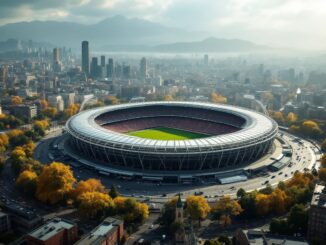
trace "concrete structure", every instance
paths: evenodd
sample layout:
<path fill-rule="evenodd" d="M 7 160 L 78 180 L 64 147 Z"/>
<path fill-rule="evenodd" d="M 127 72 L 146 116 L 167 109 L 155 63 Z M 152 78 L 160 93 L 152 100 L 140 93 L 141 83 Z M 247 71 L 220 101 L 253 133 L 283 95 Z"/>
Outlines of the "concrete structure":
<path fill-rule="evenodd" d="M 64 102 L 64 107 L 67 108 L 71 105 L 75 103 L 75 93 L 65 93 L 61 94 L 61 95 Z"/>
<path fill-rule="evenodd" d="M 82 71 L 87 75 L 89 75 L 90 70 L 89 67 L 90 63 L 89 65 L 89 45 L 88 41 L 83 41 L 82 44 Z"/>
<path fill-rule="evenodd" d="M 94 229 L 87 235 L 76 243 L 76 245 L 95 245 L 99 244 L 104 245 L 118 245 L 122 244 L 120 242 L 124 232 L 123 225 L 123 221 L 117 219 L 111 218 L 106 218 L 101 224 Z"/>
<path fill-rule="evenodd" d="M 308 238 L 313 241 L 315 240 L 321 242 L 325 242 L 326 240 L 326 186 L 317 184 L 315 187 L 314 192 L 310 206 L 308 224 Z"/>
<path fill-rule="evenodd" d="M 11 230 L 11 223 L 10 219 L 9 214 L 5 213 L 0 211 L 0 234 L 8 232 Z"/>
<path fill-rule="evenodd" d="M 54 107 L 59 111 L 63 111 L 64 109 L 64 100 L 63 100 L 61 95 L 49 95 L 48 98 L 48 102 L 49 106 Z"/>
<path fill-rule="evenodd" d="M 304 240 L 305 239 L 295 237 L 285 236 L 276 235 L 270 234 L 260 230 L 244 230 L 240 229 L 236 232 L 235 237 L 235 241 L 236 239 L 235 245 L 309 245 L 309 243 Z"/>
<path fill-rule="evenodd" d="M 17 117 L 23 119 L 30 120 L 37 116 L 37 107 L 34 105 L 16 105 L 18 106 L 13 106 L 11 112 L 12 110 L 12 114 Z"/>
<path fill-rule="evenodd" d="M 278 130 L 277 124 L 270 118 L 262 114 L 239 107 L 196 102 L 147 102 L 145 103 L 133 103 L 99 108 L 83 112 L 71 118 L 66 124 L 66 128 L 70 136 L 72 146 L 78 152 L 96 160 L 111 168 L 116 173 L 154 177 L 165 179 L 191 178 L 197 176 L 214 176 L 220 171 L 233 169 L 240 166 L 245 166 L 259 159 L 269 151 L 273 143 Z M 166 124 L 178 129 L 201 133 L 209 136 L 197 139 L 183 140 L 156 140 L 139 138 L 125 134 L 122 127 L 132 128 L 136 125 L 139 129 L 162 126 L 166 126 Z"/>
<path fill-rule="evenodd" d="M 71 245 L 75 243 L 78 237 L 77 224 L 74 223 L 67 220 L 62 219 L 58 218 L 55 218 L 39 228 L 33 231 L 26 236 L 27 244 L 30 245 L 58 245 Z"/>

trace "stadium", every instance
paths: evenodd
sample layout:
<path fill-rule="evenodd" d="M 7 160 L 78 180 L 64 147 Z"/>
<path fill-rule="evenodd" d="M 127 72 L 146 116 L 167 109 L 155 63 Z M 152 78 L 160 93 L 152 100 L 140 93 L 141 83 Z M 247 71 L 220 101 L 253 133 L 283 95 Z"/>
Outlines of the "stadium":
<path fill-rule="evenodd" d="M 144 103 L 132 103 L 86 110 L 74 116 L 67 122 L 66 127 L 69 137 L 68 143 L 72 149 L 96 163 L 98 169 L 104 168 L 109 172 L 124 175 L 133 175 L 159 177 L 207 176 L 227 170 L 241 168 L 261 158 L 268 153 L 271 149 L 278 130 L 277 124 L 269 117 L 254 111 L 234 106 L 199 102 L 146 102 Z"/>

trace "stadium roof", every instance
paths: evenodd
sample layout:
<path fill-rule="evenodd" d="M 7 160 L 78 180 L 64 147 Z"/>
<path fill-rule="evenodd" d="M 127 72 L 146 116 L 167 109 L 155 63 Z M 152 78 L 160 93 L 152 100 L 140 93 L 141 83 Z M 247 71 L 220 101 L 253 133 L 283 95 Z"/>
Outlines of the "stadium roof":
<path fill-rule="evenodd" d="M 66 127 L 69 133 L 82 140 L 103 146 L 115 148 L 128 148 L 129 150 L 146 151 L 150 149 L 154 149 L 154 151 L 173 151 L 181 149 L 188 152 L 202 151 L 221 150 L 226 147 L 236 147 L 247 146 L 258 141 L 268 140 L 276 135 L 278 128 L 276 123 L 266 115 L 250 110 L 244 108 L 227 105 L 198 102 L 174 102 L 151 102 L 124 104 L 97 108 L 84 111 L 74 116 L 67 122 Z M 245 119 L 246 123 L 241 130 L 227 134 L 197 139 L 177 140 L 160 140 L 146 139 L 120 133 L 103 128 L 95 122 L 95 118 L 100 115 L 112 111 L 121 109 L 143 107 L 152 105 L 165 105 L 181 107 L 192 107 L 224 112 L 239 116 Z"/>

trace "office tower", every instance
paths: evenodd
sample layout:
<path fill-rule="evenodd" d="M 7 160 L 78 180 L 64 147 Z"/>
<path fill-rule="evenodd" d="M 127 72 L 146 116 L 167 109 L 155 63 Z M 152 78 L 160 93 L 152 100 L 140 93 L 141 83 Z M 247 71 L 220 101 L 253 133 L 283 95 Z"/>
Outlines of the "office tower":
<path fill-rule="evenodd" d="M 209 62 L 209 59 L 208 54 L 205 54 L 204 57 L 204 65 L 207 66 L 208 66 Z"/>
<path fill-rule="evenodd" d="M 107 75 L 109 78 L 113 78 L 114 76 L 114 66 L 113 59 L 111 58 L 109 59 L 108 60 L 107 71 Z"/>
<path fill-rule="evenodd" d="M 105 67 L 105 56 L 103 55 L 99 58 L 101 58 L 101 67 Z"/>
<path fill-rule="evenodd" d="M 130 78 L 131 76 L 131 69 L 130 65 L 124 65 L 123 68 L 123 77 L 126 78 Z"/>
<path fill-rule="evenodd" d="M 60 49 L 58 48 L 54 48 L 53 51 L 53 59 L 54 63 L 59 62 L 60 62 Z"/>
<path fill-rule="evenodd" d="M 7 85 L 8 73 L 8 66 L 3 66 L 1 67 L 0 68 L 0 89 L 6 89 Z"/>
<path fill-rule="evenodd" d="M 89 75 L 89 45 L 88 41 L 83 41 L 82 44 L 82 71 L 87 75 Z"/>
<path fill-rule="evenodd" d="M 98 70 L 99 72 L 98 63 L 98 59 L 97 57 L 93 57 L 91 62 L 90 73 L 91 77 L 94 78 L 98 77 Z"/>
<path fill-rule="evenodd" d="M 145 57 L 143 57 L 140 62 L 140 77 L 142 78 L 146 78 L 147 76 L 147 62 Z"/>

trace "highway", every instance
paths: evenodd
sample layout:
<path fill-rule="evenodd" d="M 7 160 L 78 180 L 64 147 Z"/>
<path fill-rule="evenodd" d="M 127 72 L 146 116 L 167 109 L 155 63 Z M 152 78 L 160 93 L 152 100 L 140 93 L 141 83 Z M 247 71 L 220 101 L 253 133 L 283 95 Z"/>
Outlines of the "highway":
<path fill-rule="evenodd" d="M 305 140 L 302 140 L 303 143 L 293 141 L 293 136 L 282 132 L 282 138 L 292 147 L 293 152 L 291 164 L 276 172 L 269 172 L 267 176 L 253 178 L 246 181 L 222 185 L 214 183 L 186 184 L 163 184 L 139 181 L 135 180 L 122 180 L 102 175 L 95 171 L 81 167 L 72 167 L 75 177 L 79 180 L 86 179 L 94 177 L 100 179 L 108 189 L 112 184 L 116 185 L 120 193 L 127 196 L 133 196 L 139 199 L 145 199 L 155 203 L 163 203 L 180 192 L 184 198 L 197 192 L 202 192 L 205 197 L 212 201 L 216 200 L 217 196 L 228 195 L 235 196 L 238 189 L 242 188 L 248 191 L 264 188 L 267 183 L 275 186 L 281 181 L 285 181 L 291 178 L 295 171 L 311 170 L 314 166 L 318 169 L 316 162 L 319 158 L 319 149 L 313 144 Z M 47 137 L 47 139 L 42 140 L 35 150 L 34 157 L 44 163 L 50 163 L 53 159 L 49 158 L 49 152 L 51 155 L 51 145 L 58 141 L 58 137 L 61 133 L 61 129 L 52 131 Z M 59 155 L 58 160 L 67 164 L 74 160 L 67 158 L 66 159 Z"/>

